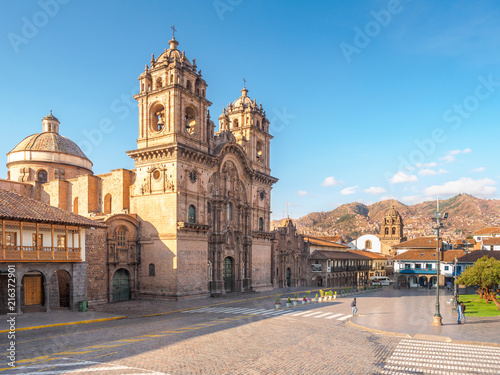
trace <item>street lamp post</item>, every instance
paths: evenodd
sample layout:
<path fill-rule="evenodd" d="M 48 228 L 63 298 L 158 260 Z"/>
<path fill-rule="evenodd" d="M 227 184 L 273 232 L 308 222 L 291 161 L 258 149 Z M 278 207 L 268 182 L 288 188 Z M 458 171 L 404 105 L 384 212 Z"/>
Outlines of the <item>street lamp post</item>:
<path fill-rule="evenodd" d="M 458 296 L 457 289 L 456 279 L 457 277 L 457 257 L 455 257 L 454 264 L 454 283 L 453 288 L 454 292 L 453 307 L 456 308 L 457 306 L 457 299 L 458 301 L 457 294 Z"/>
<path fill-rule="evenodd" d="M 439 234 L 440 230 L 443 226 L 440 220 L 444 220 L 448 218 L 448 213 L 444 213 L 442 216 L 439 208 L 439 196 L 437 202 L 437 209 L 432 220 L 437 224 L 433 228 L 436 234 L 437 238 L 437 253 L 436 282 L 437 283 L 436 288 L 436 303 L 435 312 L 432 325 L 442 326 L 442 317 L 440 313 L 439 292 L 439 287 L 440 265 L 440 253 Z"/>
<path fill-rule="evenodd" d="M 464 270 L 466 270 L 466 269 L 468 265 L 468 257 L 469 249 L 468 251 L 469 241 L 467 239 L 464 241 L 466 245 L 465 255 L 466 253 L 466 262 Z M 465 294 L 468 294 L 468 285 L 465 285 L 466 289 Z"/>

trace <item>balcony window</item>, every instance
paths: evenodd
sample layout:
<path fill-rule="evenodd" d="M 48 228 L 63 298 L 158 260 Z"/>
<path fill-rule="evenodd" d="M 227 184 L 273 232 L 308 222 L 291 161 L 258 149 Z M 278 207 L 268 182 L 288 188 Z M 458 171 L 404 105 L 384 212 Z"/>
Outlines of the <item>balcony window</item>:
<path fill-rule="evenodd" d="M 66 236 L 64 235 L 57 235 L 57 247 L 60 248 L 64 248 L 66 245 Z"/>
<path fill-rule="evenodd" d="M 415 269 L 421 269 L 422 268 L 422 264 L 418 263 L 415 264 Z"/>
<path fill-rule="evenodd" d="M 427 270 L 432 270 L 432 264 L 427 264 L 426 266 Z"/>
<path fill-rule="evenodd" d="M 5 232 L 6 243 L 4 244 L 7 246 L 17 246 L 17 233 L 15 232 Z M 0 245 L 3 245 L 3 234 L 4 233 L 0 232 Z"/>
<path fill-rule="evenodd" d="M 411 267 L 412 266 L 408 263 L 406 264 L 405 265 L 405 269 L 409 270 Z"/>

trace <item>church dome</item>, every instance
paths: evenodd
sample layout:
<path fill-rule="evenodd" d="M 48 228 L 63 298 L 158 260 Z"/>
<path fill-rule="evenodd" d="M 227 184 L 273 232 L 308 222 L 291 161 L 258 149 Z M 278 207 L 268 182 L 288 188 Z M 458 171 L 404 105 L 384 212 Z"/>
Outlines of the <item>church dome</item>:
<path fill-rule="evenodd" d="M 82 151 L 77 144 L 66 137 L 54 132 L 43 132 L 31 135 L 27 137 L 18 144 L 9 154 L 21 151 L 42 151 L 62 153 L 64 154 L 76 156 L 88 160 L 87 156 Z"/>
<path fill-rule="evenodd" d="M 92 163 L 76 143 L 66 137 L 59 134 L 59 120 L 51 114 L 42 118 L 43 126 L 43 131 L 40 133 L 33 134 L 25 138 L 8 153 L 8 166 L 14 163 L 44 163 L 55 163 L 63 165 L 85 169 L 92 172 Z"/>

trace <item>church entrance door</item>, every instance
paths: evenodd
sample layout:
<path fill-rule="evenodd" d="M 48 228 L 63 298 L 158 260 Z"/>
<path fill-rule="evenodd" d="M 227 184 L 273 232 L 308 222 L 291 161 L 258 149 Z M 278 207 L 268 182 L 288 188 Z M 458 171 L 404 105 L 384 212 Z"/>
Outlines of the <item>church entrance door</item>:
<path fill-rule="evenodd" d="M 224 287 L 226 292 L 231 292 L 233 291 L 234 283 L 234 260 L 230 257 L 226 257 L 223 262 L 223 275 Z"/>
<path fill-rule="evenodd" d="M 286 283 L 287 287 L 290 287 L 291 285 L 291 269 L 289 266 L 286 270 Z"/>
<path fill-rule="evenodd" d="M 117 270 L 113 276 L 113 301 L 115 302 L 129 300 L 130 298 L 129 275 L 128 271 L 122 268 L 122 269 Z"/>

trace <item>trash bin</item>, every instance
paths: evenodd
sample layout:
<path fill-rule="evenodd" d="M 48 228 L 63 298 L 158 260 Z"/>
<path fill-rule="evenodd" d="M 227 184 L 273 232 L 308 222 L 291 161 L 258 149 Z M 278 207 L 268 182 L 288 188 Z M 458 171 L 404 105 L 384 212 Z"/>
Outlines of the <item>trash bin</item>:
<path fill-rule="evenodd" d="M 79 312 L 86 312 L 88 307 L 88 302 L 84 300 L 85 301 L 80 301 L 79 304 Z"/>

